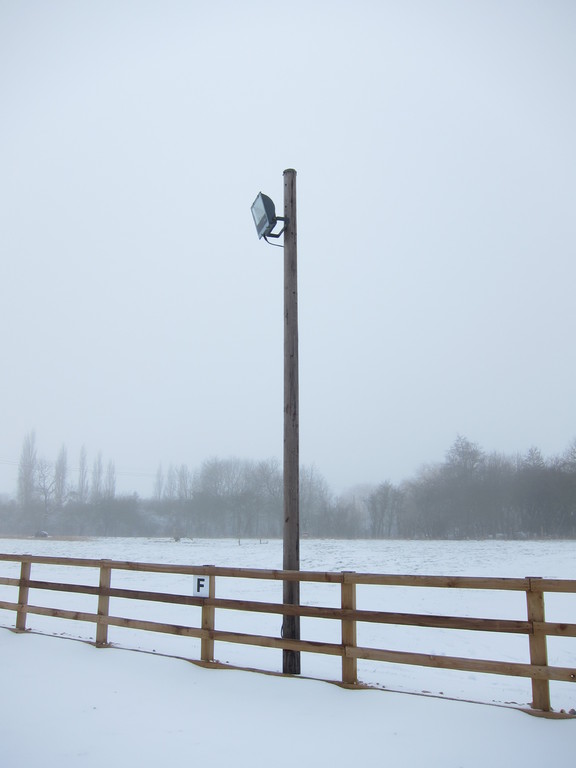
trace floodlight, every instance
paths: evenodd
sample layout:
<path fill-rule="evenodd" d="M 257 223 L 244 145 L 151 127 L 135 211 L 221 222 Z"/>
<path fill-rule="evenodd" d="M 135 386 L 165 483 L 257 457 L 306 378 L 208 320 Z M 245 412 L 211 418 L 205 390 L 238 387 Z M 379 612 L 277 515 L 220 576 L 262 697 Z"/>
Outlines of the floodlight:
<path fill-rule="evenodd" d="M 252 205 L 251 210 L 259 239 L 270 237 L 278 238 L 284 232 L 284 227 L 278 234 L 273 234 L 272 232 L 278 221 L 285 221 L 285 217 L 276 216 L 274 203 L 271 198 L 260 192 Z"/>

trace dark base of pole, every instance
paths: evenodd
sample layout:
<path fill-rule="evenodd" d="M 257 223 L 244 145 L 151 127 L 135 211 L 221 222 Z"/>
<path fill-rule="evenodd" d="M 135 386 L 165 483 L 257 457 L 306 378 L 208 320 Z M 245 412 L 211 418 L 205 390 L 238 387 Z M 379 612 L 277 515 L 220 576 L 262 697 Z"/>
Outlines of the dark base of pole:
<path fill-rule="evenodd" d="M 300 656 L 300 651 L 284 650 L 283 653 L 283 674 L 298 675 L 301 673 Z"/>
<path fill-rule="evenodd" d="M 301 671 L 301 667 L 300 652 L 298 651 L 283 649 L 283 674 L 299 675 Z M 284 616 L 282 635 L 284 639 L 291 639 L 300 640 L 300 616 Z M 294 583 L 289 585 L 293 587 Z"/>
<path fill-rule="evenodd" d="M 285 649 L 283 651 L 283 674 L 299 675 L 301 670 L 300 657 L 300 651 Z M 300 616 L 288 615 L 283 616 L 282 633 L 283 639 L 300 640 Z M 299 582 L 293 581 L 286 581 L 283 585 L 283 601 L 285 605 L 298 606 L 300 603 L 300 586 Z"/>

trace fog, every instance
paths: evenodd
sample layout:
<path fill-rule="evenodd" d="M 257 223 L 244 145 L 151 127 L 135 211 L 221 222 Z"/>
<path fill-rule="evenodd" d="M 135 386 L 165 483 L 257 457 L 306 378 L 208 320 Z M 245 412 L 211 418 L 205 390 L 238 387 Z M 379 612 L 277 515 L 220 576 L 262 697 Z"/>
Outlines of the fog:
<path fill-rule="evenodd" d="M 439 460 L 459 433 L 488 449 L 513 454 L 537 445 L 546 454 L 562 451 L 576 437 L 574 336 L 576 115 L 574 104 L 576 5 L 565 0 L 377 1 L 214 2 L 101 0 L 85 3 L 2 0 L 0 7 L 0 239 L 1 264 L 0 492 L 14 493 L 22 440 L 35 429 L 39 454 L 53 460 L 64 443 L 72 470 L 83 444 L 91 462 L 98 453 L 115 462 L 119 490 L 151 495 L 157 466 L 185 463 L 193 467 L 214 456 L 261 460 L 282 454 L 282 252 L 258 240 L 249 210 L 261 190 L 282 207 L 282 170 L 296 168 L 298 191 L 301 460 L 316 467 L 336 491 L 358 483 L 399 482 L 423 464 Z"/>

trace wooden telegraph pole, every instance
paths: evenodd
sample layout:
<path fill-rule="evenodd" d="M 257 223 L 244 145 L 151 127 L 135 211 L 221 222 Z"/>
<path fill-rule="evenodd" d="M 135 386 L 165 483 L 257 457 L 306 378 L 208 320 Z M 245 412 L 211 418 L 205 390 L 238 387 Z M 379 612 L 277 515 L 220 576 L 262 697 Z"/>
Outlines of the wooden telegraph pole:
<path fill-rule="evenodd" d="M 284 173 L 284 216 L 286 220 L 284 235 L 284 448 L 283 471 L 283 502 L 284 518 L 283 541 L 283 570 L 299 571 L 300 567 L 299 542 L 299 401 L 298 374 L 298 312 L 297 289 L 297 228 L 296 205 L 296 171 L 288 168 Z M 283 650 L 283 673 L 288 674 L 300 674 L 300 651 Z M 300 605 L 300 585 L 298 581 L 283 581 L 283 603 L 291 605 Z M 283 616 L 283 638 L 300 640 L 300 616 Z"/>

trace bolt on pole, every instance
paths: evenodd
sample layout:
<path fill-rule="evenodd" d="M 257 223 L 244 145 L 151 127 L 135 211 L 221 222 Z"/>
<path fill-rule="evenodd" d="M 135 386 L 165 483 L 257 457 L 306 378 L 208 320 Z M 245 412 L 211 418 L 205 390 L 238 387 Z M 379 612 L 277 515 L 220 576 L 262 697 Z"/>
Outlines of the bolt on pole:
<path fill-rule="evenodd" d="M 284 173 L 284 216 L 286 220 L 284 235 L 284 448 L 283 471 L 283 505 L 284 517 L 283 540 L 283 570 L 300 571 L 299 537 L 299 396 L 298 373 L 298 308 L 297 285 L 297 227 L 296 204 L 296 171 L 288 168 Z M 283 654 L 283 673 L 288 674 L 300 674 L 300 651 L 284 649 Z M 296 581 L 283 581 L 283 604 L 299 606 L 300 601 L 300 583 Z M 283 638 L 300 640 L 300 616 L 283 616 Z"/>

